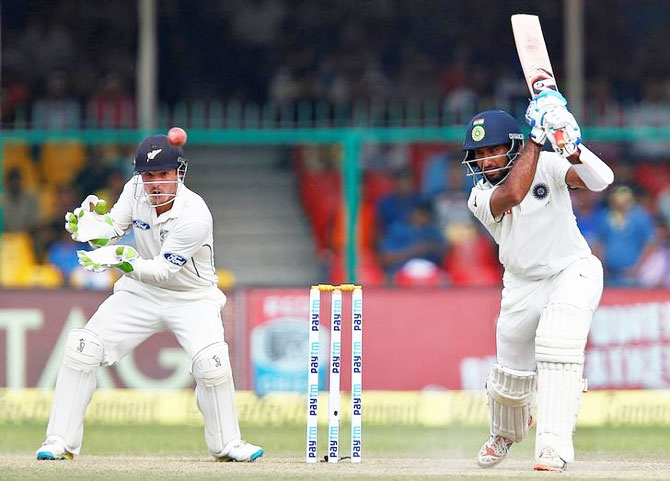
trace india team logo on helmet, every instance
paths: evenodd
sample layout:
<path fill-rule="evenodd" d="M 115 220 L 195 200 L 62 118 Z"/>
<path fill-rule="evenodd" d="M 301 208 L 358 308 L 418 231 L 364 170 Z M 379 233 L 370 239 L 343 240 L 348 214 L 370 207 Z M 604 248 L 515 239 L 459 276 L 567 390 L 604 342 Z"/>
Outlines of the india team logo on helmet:
<path fill-rule="evenodd" d="M 488 186 L 496 185 L 504 180 L 506 175 L 496 182 L 491 182 L 487 176 L 481 172 L 474 154 L 475 149 L 500 145 L 508 146 L 507 154 L 508 162 L 504 167 L 486 172 L 491 173 L 505 170 L 507 173 L 518 156 L 523 145 L 524 136 L 516 120 L 509 114 L 501 110 L 489 110 L 477 114 L 469 121 L 462 149 L 466 154 L 462 162 L 468 169 L 467 176 L 473 176 L 475 185 L 481 177 Z"/>
<path fill-rule="evenodd" d="M 473 119 L 472 124 L 473 125 L 471 133 L 472 138 L 475 142 L 479 142 L 483 140 L 486 134 L 485 127 L 484 129 L 484 124 L 485 118 L 479 118 L 477 119 Z"/>

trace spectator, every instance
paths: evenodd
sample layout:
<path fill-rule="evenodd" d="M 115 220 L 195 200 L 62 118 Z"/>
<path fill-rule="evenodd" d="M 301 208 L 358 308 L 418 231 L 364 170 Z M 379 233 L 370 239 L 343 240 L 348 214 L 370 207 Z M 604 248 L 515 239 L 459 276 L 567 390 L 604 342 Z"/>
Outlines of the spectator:
<path fill-rule="evenodd" d="M 497 260 L 496 247 L 491 241 L 489 236 L 483 233 L 474 223 L 471 218 L 466 221 L 461 221 L 452 223 L 447 234 L 449 243 L 449 252 L 444 261 L 444 268 L 448 272 L 451 284 L 455 286 L 499 286 L 501 275 L 500 265 Z"/>
<path fill-rule="evenodd" d="M 54 205 L 53 214 L 50 218 L 45 219 L 42 225 L 36 230 L 36 234 L 33 239 L 34 241 L 36 257 L 40 263 L 46 258 L 50 245 L 54 242 L 60 239 L 62 233 L 64 228 L 64 217 L 65 212 L 72 211 L 76 206 L 78 195 L 77 191 L 70 185 L 63 185 L 56 188 L 55 196 L 52 201 Z"/>
<path fill-rule="evenodd" d="M 573 208 L 579 229 L 590 246 L 596 244 L 599 227 L 603 221 L 603 217 L 605 214 L 605 209 L 601 202 L 602 200 L 602 194 L 583 189 L 576 189 L 571 192 L 573 204 Z"/>
<path fill-rule="evenodd" d="M 410 214 L 421 201 L 421 196 L 414 188 L 412 174 L 411 170 L 405 169 L 397 172 L 395 176 L 394 191 L 378 200 L 376 214 L 378 229 L 377 228 L 378 235 L 385 236 L 393 224 L 397 223 L 406 224 Z"/>
<path fill-rule="evenodd" d="M 134 101 L 132 97 L 125 89 L 120 75 L 116 73 L 110 73 L 102 80 L 100 90 L 94 94 L 89 103 L 89 119 L 96 128 L 131 128 L 135 126 L 135 121 L 136 117 Z"/>
<path fill-rule="evenodd" d="M 66 283 L 73 271 L 80 265 L 78 263 L 77 250 L 81 250 L 84 246 L 72 240 L 69 233 L 63 228 L 59 237 L 48 246 L 47 253 L 47 261 L 51 264 L 58 268 L 62 275 Z"/>
<path fill-rule="evenodd" d="M 50 73 L 47 79 L 47 92 L 46 97 L 39 99 L 34 103 L 32 113 L 32 123 L 34 128 L 39 129 L 66 130 L 69 129 L 76 129 L 80 127 L 80 107 L 77 101 L 69 96 L 66 72 L 59 71 L 55 71 Z"/>
<path fill-rule="evenodd" d="M 106 185 L 95 193 L 98 197 L 107 201 L 108 205 L 113 205 L 119 197 L 126 181 L 126 174 L 120 169 L 111 169 L 107 177 L 107 181 Z"/>
<path fill-rule="evenodd" d="M 392 276 L 408 262 L 413 259 L 422 259 L 432 262 L 436 267 L 441 265 L 442 257 L 446 249 L 446 244 L 441 234 L 433 222 L 431 207 L 428 203 L 416 203 L 411 209 L 407 217 L 407 221 L 395 221 L 381 240 L 379 249 L 381 263 L 388 276 Z"/>
<path fill-rule="evenodd" d="M 662 218 L 657 220 L 656 229 L 656 239 L 645 257 L 641 262 L 637 273 L 637 277 L 640 285 L 644 287 L 670 289 L 670 224 Z"/>
<path fill-rule="evenodd" d="M 74 182 L 79 194 L 78 197 L 84 198 L 86 196 L 104 188 L 107 184 L 111 169 L 108 165 L 103 153 L 103 147 L 100 145 L 94 145 L 88 150 L 86 158 L 86 163 L 76 177 Z"/>
<path fill-rule="evenodd" d="M 608 286 L 633 286 L 637 284 L 635 274 L 639 262 L 646 257 L 647 251 L 651 248 L 651 244 L 654 234 L 654 228 L 652 220 L 649 214 L 637 204 L 632 190 L 626 186 L 618 186 L 612 190 L 609 199 L 609 205 L 598 227 L 597 235 L 598 241 L 595 251 L 600 254 L 605 271 L 605 281 Z"/>
<path fill-rule="evenodd" d="M 22 184 L 21 172 L 17 169 L 9 170 L 7 178 L 7 193 L 4 208 L 4 230 L 8 232 L 28 232 L 32 231 L 37 227 L 39 220 L 39 212 L 35 195 L 25 190 Z"/>

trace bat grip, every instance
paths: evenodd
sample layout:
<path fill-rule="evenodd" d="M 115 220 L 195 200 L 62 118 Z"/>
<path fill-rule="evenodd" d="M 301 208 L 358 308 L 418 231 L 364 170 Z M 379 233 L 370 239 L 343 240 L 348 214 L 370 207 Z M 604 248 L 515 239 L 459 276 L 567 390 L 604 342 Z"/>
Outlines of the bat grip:
<path fill-rule="evenodd" d="M 554 134 L 555 144 L 559 147 L 563 148 L 566 144 L 564 131 L 562 130 L 557 130 Z"/>

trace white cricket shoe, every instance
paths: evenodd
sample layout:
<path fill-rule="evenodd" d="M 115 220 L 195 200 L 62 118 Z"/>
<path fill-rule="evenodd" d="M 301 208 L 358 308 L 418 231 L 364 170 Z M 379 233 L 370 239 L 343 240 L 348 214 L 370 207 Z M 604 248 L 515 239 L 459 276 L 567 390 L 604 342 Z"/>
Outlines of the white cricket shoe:
<path fill-rule="evenodd" d="M 514 442 L 500 435 L 491 435 L 482 446 L 477 457 L 477 462 L 480 467 L 485 468 L 490 468 L 500 463 L 504 459 L 513 443 Z"/>
<path fill-rule="evenodd" d="M 66 450 L 64 443 L 60 438 L 52 437 L 46 440 L 36 452 L 36 460 L 73 460 L 73 454 Z"/>
<path fill-rule="evenodd" d="M 224 449 L 222 455 L 216 457 L 217 461 L 227 462 L 231 461 L 238 462 L 253 462 L 264 454 L 263 449 L 259 446 L 254 445 L 245 441 L 239 440 L 231 441 Z"/>
<path fill-rule="evenodd" d="M 560 472 L 566 470 L 567 463 L 557 454 L 553 448 L 544 448 L 541 452 L 532 469 L 539 471 L 553 471 Z"/>

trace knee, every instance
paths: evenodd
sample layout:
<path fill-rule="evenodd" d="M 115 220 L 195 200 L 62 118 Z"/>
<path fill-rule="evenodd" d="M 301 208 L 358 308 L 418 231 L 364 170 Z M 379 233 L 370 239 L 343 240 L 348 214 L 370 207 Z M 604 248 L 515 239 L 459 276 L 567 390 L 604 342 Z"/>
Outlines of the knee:
<path fill-rule="evenodd" d="M 217 342 L 208 346 L 197 353 L 193 360 L 191 369 L 192 373 L 198 384 L 209 385 L 217 385 L 226 381 L 232 377 L 232 369 L 230 364 L 227 344 L 224 342 Z"/>
<path fill-rule="evenodd" d="M 546 306 L 541 315 L 536 334 L 535 350 L 537 362 L 543 362 L 570 363 L 583 364 L 585 347 L 592 315 L 591 311 L 565 303 L 557 303 Z"/>
<path fill-rule="evenodd" d="M 69 332 L 65 349 L 64 361 L 67 365 L 76 370 L 89 372 L 93 371 L 99 367 L 103 360 L 104 348 L 102 340 L 94 333 L 86 328 L 81 329 L 73 329 Z"/>

